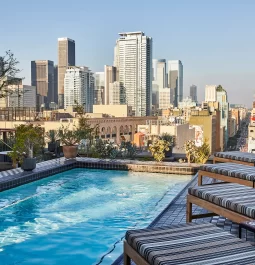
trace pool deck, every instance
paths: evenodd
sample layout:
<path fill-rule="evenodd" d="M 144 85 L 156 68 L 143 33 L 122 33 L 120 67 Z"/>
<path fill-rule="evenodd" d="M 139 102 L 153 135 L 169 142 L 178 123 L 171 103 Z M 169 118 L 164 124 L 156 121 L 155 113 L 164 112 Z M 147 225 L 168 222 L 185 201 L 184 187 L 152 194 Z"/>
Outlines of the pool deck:
<path fill-rule="evenodd" d="M 191 187 L 197 186 L 197 174 L 188 184 L 175 198 L 166 208 L 148 227 L 159 227 L 172 225 L 186 223 L 186 196 L 188 192 L 188 188 Z M 238 237 L 238 233 L 239 225 L 223 217 L 219 216 L 213 216 L 215 217 L 210 217 L 192 220 L 197 223 L 205 222 L 210 222 L 234 235 Z M 255 238 L 254 233 L 247 231 L 246 234 L 243 230 L 242 236 L 243 240 L 246 240 L 254 244 L 254 240 Z M 192 212 L 198 214 L 207 213 L 207 211 L 193 204 Z M 122 255 L 111 265 L 123 265 Z M 204 178 L 204 184 L 209 184 L 212 180 L 208 178 Z M 132 265 L 136 265 L 133 262 Z"/>

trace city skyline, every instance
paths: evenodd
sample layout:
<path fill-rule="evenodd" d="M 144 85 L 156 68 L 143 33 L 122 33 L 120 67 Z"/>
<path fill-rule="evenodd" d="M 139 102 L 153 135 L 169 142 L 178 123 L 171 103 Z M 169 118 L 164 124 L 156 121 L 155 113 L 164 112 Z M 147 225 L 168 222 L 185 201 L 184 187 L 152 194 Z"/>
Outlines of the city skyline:
<path fill-rule="evenodd" d="M 189 88 L 191 84 L 196 84 L 198 88 L 198 100 L 201 101 L 204 97 L 204 87 L 208 84 L 221 84 L 229 93 L 229 102 L 247 104 L 254 93 L 255 78 L 253 72 L 255 38 L 250 34 L 254 20 L 253 13 L 255 6 L 253 1 L 217 1 L 213 3 L 206 3 L 199 1 L 192 3 L 183 0 L 180 4 L 172 1 L 163 1 L 162 5 L 147 5 L 144 1 L 136 2 L 137 8 L 132 10 L 132 20 L 122 19 L 124 15 L 130 13 L 132 5 L 123 7 L 114 0 L 111 5 L 99 0 L 99 7 L 93 12 L 92 3 L 79 2 L 79 10 L 66 4 L 64 0 L 60 6 L 57 1 L 51 3 L 51 8 L 46 8 L 42 2 L 34 5 L 32 1 L 27 1 L 25 5 L 17 1 L 12 5 L 6 1 L 4 5 L 5 9 L 17 10 L 17 16 L 15 20 L 7 19 L 8 14 L 3 14 L 0 19 L 3 25 L 7 20 L 10 27 L 4 27 L 0 33 L 3 40 L 0 44 L 0 53 L 10 49 L 20 62 L 21 76 L 25 77 L 24 84 L 30 84 L 30 61 L 35 60 L 51 60 L 57 63 L 57 37 L 68 36 L 76 41 L 77 65 L 86 65 L 94 72 L 103 71 L 104 65 L 112 65 L 113 52 L 112 48 L 119 32 L 126 31 L 141 30 L 153 38 L 153 58 L 167 58 L 171 60 L 180 59 L 185 67 L 184 84 L 184 98 L 189 94 Z M 85 13 L 88 20 L 93 22 L 93 26 L 75 27 Z M 171 21 L 178 19 L 178 26 L 167 29 L 164 25 L 170 22 L 167 14 L 171 6 Z M 237 95 L 240 90 L 244 91 L 242 99 Z M 70 12 L 72 20 L 65 19 Z M 216 14 L 218 19 L 208 19 Z M 157 20 L 157 13 L 160 13 L 161 20 Z M 246 66 L 244 68 L 236 67 L 237 64 Z M 95 19 L 96 14 L 100 14 L 100 19 Z M 29 15 L 27 19 L 22 16 L 25 14 Z M 145 11 L 141 14 L 141 8 Z"/>

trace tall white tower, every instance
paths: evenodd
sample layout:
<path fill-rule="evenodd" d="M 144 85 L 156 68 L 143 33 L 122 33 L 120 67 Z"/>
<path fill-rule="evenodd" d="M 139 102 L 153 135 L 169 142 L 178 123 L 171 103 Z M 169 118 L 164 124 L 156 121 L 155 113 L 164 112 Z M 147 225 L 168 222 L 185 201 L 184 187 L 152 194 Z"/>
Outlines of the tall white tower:
<path fill-rule="evenodd" d="M 64 82 L 64 107 L 66 108 L 69 106 L 75 106 L 77 102 L 80 105 L 84 106 L 84 110 L 91 113 L 93 111 L 94 91 L 94 76 L 92 72 L 87 68 L 89 67 L 78 67 L 74 66 L 72 67 L 68 67 L 68 68 L 65 75 Z"/>
<path fill-rule="evenodd" d="M 147 116 L 151 114 L 152 95 L 152 38 L 147 36 L 142 32 L 126 32 L 124 33 L 119 33 L 120 37 L 116 42 L 114 61 L 114 65 L 117 69 L 119 73 L 119 79 L 121 104 L 125 104 L 132 106 L 133 114 L 136 116 Z"/>

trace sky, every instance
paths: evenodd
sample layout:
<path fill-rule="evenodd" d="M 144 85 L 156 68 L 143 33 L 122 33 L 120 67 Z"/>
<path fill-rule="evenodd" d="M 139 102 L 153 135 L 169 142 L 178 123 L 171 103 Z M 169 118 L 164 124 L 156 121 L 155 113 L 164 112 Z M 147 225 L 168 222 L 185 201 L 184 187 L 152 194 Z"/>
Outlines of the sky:
<path fill-rule="evenodd" d="M 6 1 L 2 0 L 0 4 L 1 8 L 0 25 L 0 56 L 7 50 L 11 50 L 20 63 L 21 76 L 25 77 L 24 84 L 30 84 L 31 60 L 53 60 L 57 65 L 57 38 L 62 37 L 68 37 L 76 41 L 76 64 L 80 66 L 88 66 L 94 72 L 103 71 L 105 64 L 112 65 L 114 46 L 119 32 L 130 31 L 143 31 L 148 36 L 153 38 L 153 59 L 181 60 L 183 64 L 184 76 L 184 96 L 188 96 L 190 85 L 195 84 L 198 88 L 198 101 L 204 100 L 205 85 L 220 84 L 227 90 L 230 104 L 242 104 L 251 107 L 255 90 L 255 36 L 254 32 L 255 22 L 255 0 L 249 0 L 149 0 L 130 0 L 126 1 L 114 0 L 77 0 L 73 1 L 61 0 L 18 0 Z"/>

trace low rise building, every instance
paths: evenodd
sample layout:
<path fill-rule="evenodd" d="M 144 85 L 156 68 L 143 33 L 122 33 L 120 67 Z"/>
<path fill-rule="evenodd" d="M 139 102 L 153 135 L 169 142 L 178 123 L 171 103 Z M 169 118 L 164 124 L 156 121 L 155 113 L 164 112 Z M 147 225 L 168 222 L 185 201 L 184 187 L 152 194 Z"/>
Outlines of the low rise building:
<path fill-rule="evenodd" d="M 134 135 L 137 131 L 137 127 L 142 124 L 146 124 L 148 118 L 151 120 L 157 120 L 157 117 L 125 117 L 125 119 L 122 117 L 103 117 L 98 118 L 89 118 L 88 123 L 93 127 L 98 126 L 98 136 L 103 139 L 109 139 L 114 141 L 114 142 L 119 144 L 123 139 L 133 141 Z M 62 116 L 59 120 L 51 120 L 29 121 L 31 124 L 40 125 L 46 132 L 50 130 L 57 130 L 64 126 L 71 130 L 78 125 L 78 118 L 74 118 L 70 117 L 66 118 Z M 13 130 L 17 126 L 21 124 L 25 124 L 28 122 L 24 119 L 25 120 L 16 121 L 12 120 L 8 121 L 7 119 L 0 121 L 0 128 L 3 129 Z M 74 117 L 76 116 L 74 113 Z M 1 119 L 1 113 L 0 116 Z"/>
<path fill-rule="evenodd" d="M 93 113 L 99 113 L 106 114 L 113 117 L 125 117 L 132 116 L 132 107 L 127 105 L 93 105 Z"/>
<path fill-rule="evenodd" d="M 189 125 L 194 125 L 201 126 L 201 127 L 203 131 L 203 141 L 207 140 L 210 147 L 210 151 L 212 155 L 215 152 L 223 150 L 223 146 L 221 144 L 220 139 L 221 139 L 223 139 L 223 135 L 222 133 L 222 138 L 220 136 L 220 120 L 219 122 L 220 116 L 220 112 L 218 111 L 213 112 L 213 113 L 208 110 L 192 110 L 189 123 L 191 124 Z"/>
<path fill-rule="evenodd" d="M 190 127 L 188 123 L 184 124 L 172 123 L 167 123 L 164 121 L 160 120 L 154 121 L 156 120 L 147 120 L 146 124 L 142 125 L 138 125 L 138 132 L 143 133 L 145 136 L 145 141 L 147 142 L 150 140 L 152 140 L 165 133 L 167 133 L 173 136 L 175 140 L 175 144 L 173 150 L 174 153 L 185 153 L 184 146 L 185 142 L 188 140 L 195 140 L 195 128 Z"/>

